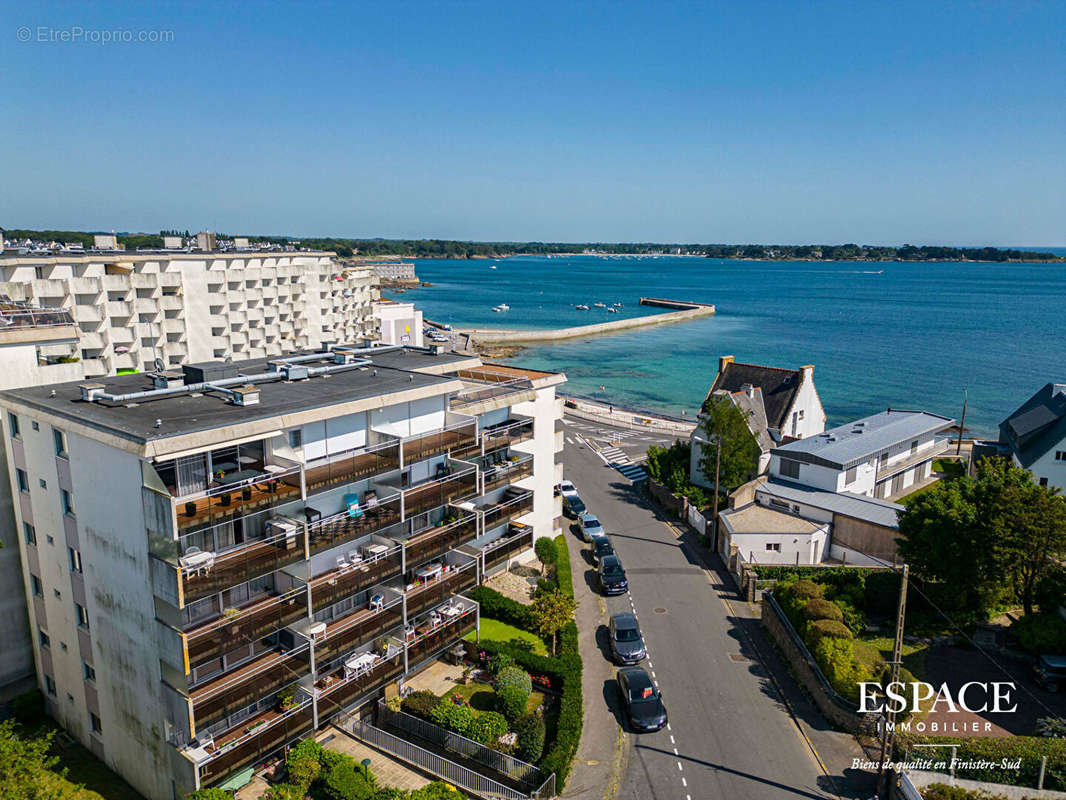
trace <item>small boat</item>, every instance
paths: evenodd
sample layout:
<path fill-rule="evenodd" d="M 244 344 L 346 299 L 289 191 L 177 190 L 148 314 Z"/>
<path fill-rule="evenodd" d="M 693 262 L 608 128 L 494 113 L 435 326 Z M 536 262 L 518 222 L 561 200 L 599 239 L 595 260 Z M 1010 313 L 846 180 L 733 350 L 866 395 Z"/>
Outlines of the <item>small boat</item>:
<path fill-rule="evenodd" d="M 494 306 L 492 310 L 495 312 L 505 312 L 510 310 L 509 304 L 501 303 L 501 304 Z"/>
<path fill-rule="evenodd" d="M 883 270 L 869 271 L 863 271 L 863 274 L 878 275 L 883 274 L 884 270 L 882 269 Z"/>
<path fill-rule="evenodd" d="M 616 308 L 620 308 L 624 307 L 622 303 L 613 303 L 612 305 Z"/>
<path fill-rule="evenodd" d="M 617 309 L 613 307 L 608 307 L 607 309 L 607 313 L 617 313 Z"/>
<path fill-rule="evenodd" d="M 490 267 L 489 268 L 493 270 L 497 269 L 497 266 L 495 265 L 490 265 Z"/>
<path fill-rule="evenodd" d="M 575 306 L 576 310 L 579 310 L 586 311 L 590 310 L 590 306 L 589 306 L 585 304 L 580 304 Z"/>
<path fill-rule="evenodd" d="M 597 308 L 606 308 L 606 304 L 602 302 L 597 302 L 592 305 Z"/>

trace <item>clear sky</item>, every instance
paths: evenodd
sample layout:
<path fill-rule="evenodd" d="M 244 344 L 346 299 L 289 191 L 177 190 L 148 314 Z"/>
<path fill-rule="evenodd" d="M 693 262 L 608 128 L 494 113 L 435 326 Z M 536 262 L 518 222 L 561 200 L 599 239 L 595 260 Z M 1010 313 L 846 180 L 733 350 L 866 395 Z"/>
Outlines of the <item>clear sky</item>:
<path fill-rule="evenodd" d="M 0 226 L 153 231 L 171 227 L 245 233 L 506 240 L 1051 245 L 1066 243 L 1066 2 L 855 2 L 488 2 L 51 4 L 1 1 L 0 90 L 5 113 L 0 130 Z M 88 42 L 116 29 L 171 41 Z"/>

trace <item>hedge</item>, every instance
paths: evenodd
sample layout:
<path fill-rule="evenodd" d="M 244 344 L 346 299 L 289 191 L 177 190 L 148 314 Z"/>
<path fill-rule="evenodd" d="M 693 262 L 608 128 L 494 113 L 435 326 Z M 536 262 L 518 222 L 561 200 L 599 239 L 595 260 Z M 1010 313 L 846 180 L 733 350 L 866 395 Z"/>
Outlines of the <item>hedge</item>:
<path fill-rule="evenodd" d="M 931 784 L 921 789 L 923 800 L 1010 800 L 1006 796 L 999 794 L 991 794 L 983 791 L 971 790 L 958 786 L 951 786 L 944 784 Z"/>
<path fill-rule="evenodd" d="M 370 800 L 375 792 L 375 784 L 373 775 L 369 773 L 369 781 L 364 775 L 363 771 L 351 759 L 351 763 L 343 762 L 331 769 L 324 782 L 322 794 L 330 800 Z"/>
<path fill-rule="evenodd" d="M 555 540 L 558 557 L 556 568 L 556 580 L 560 588 L 571 600 L 574 596 L 572 573 L 568 549 L 565 536 L 560 534 Z"/>
<path fill-rule="evenodd" d="M 520 759 L 533 764 L 542 757 L 546 734 L 546 726 L 542 718 L 535 714 L 526 714 L 518 720 L 513 727 L 517 737 L 517 754 Z"/>
<path fill-rule="evenodd" d="M 512 685 L 506 685 L 497 690 L 495 698 L 496 705 L 502 715 L 510 722 L 514 722 L 525 713 L 528 702 L 529 694 L 524 692 L 519 687 Z"/>
<path fill-rule="evenodd" d="M 903 733 L 896 736 L 897 757 L 902 758 L 909 745 L 912 753 L 916 744 L 935 744 L 957 745 L 957 758 L 959 762 L 975 762 L 984 760 L 992 764 L 986 768 L 967 767 L 961 764 L 956 765 L 956 776 L 960 778 L 1032 788 L 1036 786 L 1042 757 L 1048 757 L 1044 788 L 1059 791 L 1066 790 L 1066 739 L 1015 736 L 1004 738 L 981 737 L 963 738 L 925 736 Z M 926 755 L 932 752 L 937 760 L 950 760 L 950 747 L 922 750 Z M 1008 761 L 1021 760 L 1020 769 L 1004 769 L 1000 765 L 1004 759 Z"/>
<path fill-rule="evenodd" d="M 851 631 L 838 620 L 826 619 L 818 619 L 810 622 L 807 627 L 807 631 L 808 637 L 813 645 L 823 638 L 853 639 Z"/>
<path fill-rule="evenodd" d="M 813 598 L 806 603 L 803 610 L 803 616 L 809 622 L 821 620 L 831 620 L 843 623 L 844 616 L 842 609 L 833 602 L 820 598 Z"/>
<path fill-rule="evenodd" d="M 485 586 L 478 586 L 464 592 L 467 597 L 480 604 L 480 615 L 500 621 L 528 631 L 532 630 L 532 619 L 529 607 L 507 597 L 495 590 Z"/>

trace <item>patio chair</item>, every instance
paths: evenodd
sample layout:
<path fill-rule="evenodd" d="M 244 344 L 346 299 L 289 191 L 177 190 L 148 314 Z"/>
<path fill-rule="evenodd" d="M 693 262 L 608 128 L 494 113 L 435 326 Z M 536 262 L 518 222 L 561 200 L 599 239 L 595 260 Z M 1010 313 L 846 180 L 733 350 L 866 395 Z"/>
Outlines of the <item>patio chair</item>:
<path fill-rule="evenodd" d="M 348 560 L 350 565 L 354 567 L 362 564 L 363 559 L 357 550 L 353 550 L 348 552 Z"/>
<path fill-rule="evenodd" d="M 344 556 L 337 556 L 336 561 L 338 569 L 347 569 L 350 565 Z"/>

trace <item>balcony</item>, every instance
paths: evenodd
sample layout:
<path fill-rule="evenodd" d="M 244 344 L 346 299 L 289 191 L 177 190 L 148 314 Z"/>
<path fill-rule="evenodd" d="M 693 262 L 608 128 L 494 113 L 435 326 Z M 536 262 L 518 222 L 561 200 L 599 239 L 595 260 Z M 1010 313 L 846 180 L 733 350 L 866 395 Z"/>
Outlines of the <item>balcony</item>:
<path fill-rule="evenodd" d="M 477 443 L 476 421 L 470 421 L 447 427 L 439 431 L 425 435 L 413 437 L 403 440 L 403 454 L 404 464 L 408 465 L 450 451 L 456 451 L 468 449 Z"/>
<path fill-rule="evenodd" d="M 407 518 L 455 501 L 476 496 L 477 492 L 477 471 L 475 467 L 470 467 L 446 477 L 438 478 L 404 491 L 404 513 Z"/>
<path fill-rule="evenodd" d="M 346 598 L 363 591 L 397 576 L 401 570 L 401 560 L 399 547 L 393 551 L 372 561 L 365 561 L 344 567 L 339 567 L 311 580 L 312 606 L 313 613 L 326 608 Z"/>
<path fill-rule="evenodd" d="M 292 741 L 311 729 L 313 722 L 312 706 L 309 701 L 298 707 L 286 712 L 269 709 L 249 719 L 248 723 L 223 736 L 204 752 L 208 760 L 200 762 L 199 768 L 201 784 L 205 786 L 219 782 L 236 770 L 259 761 L 285 744 Z"/>
<path fill-rule="evenodd" d="M 186 549 L 179 560 L 179 589 L 184 605 L 189 603 L 270 573 L 284 567 L 305 559 L 305 535 L 303 530 L 290 533 L 286 532 L 267 539 L 253 540 L 224 551 L 216 553 L 192 547 Z"/>
<path fill-rule="evenodd" d="M 493 465 L 485 468 L 482 474 L 483 486 L 481 490 L 481 495 L 498 488 L 512 484 L 533 474 L 533 456 L 529 455 L 522 457 L 515 455 L 511 455 L 508 460 L 501 460 Z"/>
<path fill-rule="evenodd" d="M 428 580 L 407 590 L 407 611 L 408 619 L 430 607 L 444 602 L 447 598 L 477 585 L 477 562 L 472 560 L 462 566 L 449 568 L 447 572 L 440 572 L 436 578 Z"/>
<path fill-rule="evenodd" d="M 239 610 L 236 614 L 219 618 L 186 632 L 184 636 L 189 665 L 195 666 L 209 659 L 218 657 L 238 647 L 248 645 L 307 616 L 306 591 L 301 586 L 282 595 L 267 598 Z"/>
<path fill-rule="evenodd" d="M 506 522 L 510 522 L 533 510 L 533 492 L 528 490 L 510 489 L 500 502 L 487 508 L 484 512 L 484 530 L 487 531 Z"/>
<path fill-rule="evenodd" d="M 193 690 L 191 697 L 196 730 L 203 730 L 225 717 L 241 710 L 310 674 L 310 647 L 305 643 L 299 649 L 288 652 L 269 652 Z"/>
<path fill-rule="evenodd" d="M 481 368 L 467 370 L 460 370 L 455 374 L 463 383 L 463 388 L 452 398 L 450 406 L 453 411 L 470 414 L 479 414 L 486 411 L 522 402 L 535 400 L 536 395 L 532 382 L 528 377 L 507 372 L 502 372 Z"/>
<path fill-rule="evenodd" d="M 534 532 L 532 526 L 511 522 L 506 535 L 485 545 L 482 549 L 484 560 L 484 567 L 486 571 L 505 562 L 516 554 L 531 549 L 534 543 Z"/>
<path fill-rule="evenodd" d="M 399 465 L 399 441 L 389 441 L 329 456 L 324 459 L 308 462 L 305 468 L 306 474 L 305 480 L 308 494 L 319 492 L 337 485 L 356 481 L 397 469 Z"/>
<path fill-rule="evenodd" d="M 234 519 L 262 509 L 300 498 L 300 467 L 285 468 L 268 465 L 268 471 L 241 478 L 242 474 L 252 470 L 231 472 L 229 476 L 235 476 L 239 479 L 221 484 L 216 480 L 211 488 L 203 492 L 173 499 L 177 509 L 178 530 L 183 533 Z M 222 481 L 230 480 L 228 475 Z"/>
<path fill-rule="evenodd" d="M 370 608 L 351 613 L 330 623 L 325 632 L 315 639 L 315 655 L 316 665 L 324 666 L 393 629 L 401 625 L 403 620 L 403 608 L 402 603 L 398 598 L 390 604 L 378 609 Z"/>
<path fill-rule="evenodd" d="M 931 446 L 919 450 L 898 461 L 880 464 L 877 469 L 875 480 L 879 482 L 905 471 L 923 462 L 937 457 L 949 449 L 949 442 L 945 439 L 934 441 Z"/>
<path fill-rule="evenodd" d="M 397 494 L 361 509 L 357 515 L 350 511 L 344 511 L 312 524 L 308 527 L 310 552 L 314 554 L 341 544 L 368 536 L 400 521 L 400 498 Z"/>
<path fill-rule="evenodd" d="M 481 433 L 482 444 L 485 452 L 507 447 L 522 442 L 531 440 L 534 435 L 534 424 L 533 419 L 523 420 L 507 421 L 498 425 L 483 429 Z"/>
<path fill-rule="evenodd" d="M 382 660 L 369 670 L 360 674 L 351 674 L 342 666 L 330 674 L 323 677 L 316 685 L 319 719 L 320 723 L 336 714 L 355 701 L 403 674 L 402 650 L 398 649 L 396 655 Z"/>
<path fill-rule="evenodd" d="M 464 606 L 464 610 L 452 617 L 439 615 L 441 622 L 435 624 L 430 620 L 424 625 L 415 624 L 415 637 L 408 640 L 407 645 L 409 670 L 418 665 L 474 630 L 477 624 L 477 606 L 471 601 L 459 597 L 456 601 Z"/>
<path fill-rule="evenodd" d="M 443 557 L 448 551 L 456 548 L 476 537 L 477 533 L 477 518 L 475 514 L 463 513 L 459 519 L 418 532 L 404 542 L 406 565 L 409 567 L 416 566 L 426 561 Z"/>

